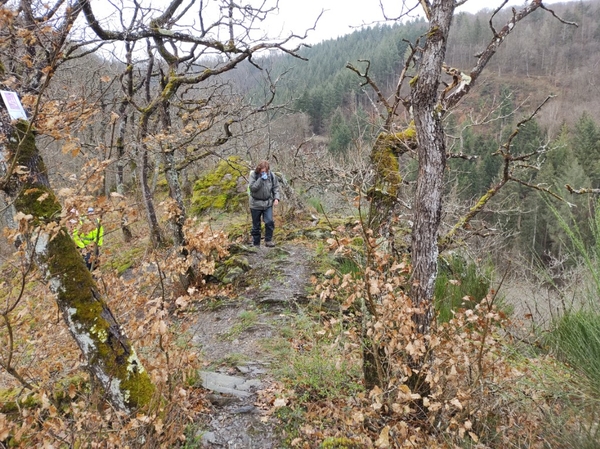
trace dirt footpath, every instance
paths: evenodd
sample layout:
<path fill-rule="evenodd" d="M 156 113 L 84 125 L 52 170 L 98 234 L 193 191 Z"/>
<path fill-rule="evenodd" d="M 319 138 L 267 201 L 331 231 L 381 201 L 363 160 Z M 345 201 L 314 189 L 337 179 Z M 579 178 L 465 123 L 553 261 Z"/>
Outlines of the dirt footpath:
<path fill-rule="evenodd" d="M 198 345 L 208 366 L 201 374 L 204 388 L 210 390 L 209 398 L 213 409 L 198 426 L 202 429 L 197 435 L 205 448 L 252 449 L 280 448 L 275 419 L 266 416 L 257 401 L 260 390 L 268 389 L 272 382 L 269 374 L 272 361 L 263 344 L 265 340 L 278 336 L 279 330 L 286 320 L 285 314 L 293 311 L 298 303 L 305 302 L 312 272 L 312 252 L 302 245 L 285 244 L 274 248 L 248 248 L 238 256 L 246 259 L 250 269 L 235 281 L 241 295 L 231 300 L 215 301 L 203 307 L 194 330 L 193 344 Z"/>

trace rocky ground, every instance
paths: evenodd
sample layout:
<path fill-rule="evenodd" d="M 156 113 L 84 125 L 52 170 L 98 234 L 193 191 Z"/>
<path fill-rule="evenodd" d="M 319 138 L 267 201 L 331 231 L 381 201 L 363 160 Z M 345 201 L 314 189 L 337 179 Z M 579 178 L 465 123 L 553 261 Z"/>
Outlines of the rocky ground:
<path fill-rule="evenodd" d="M 293 313 L 298 303 L 305 302 L 310 283 L 312 256 L 307 247 L 291 244 L 286 244 L 273 248 L 260 247 L 244 249 L 236 256 L 245 268 L 245 273 L 234 280 L 240 295 L 232 300 L 219 300 L 208 303 L 199 314 L 200 318 L 196 324 L 193 342 L 200 347 L 208 366 L 201 374 L 204 388 L 210 390 L 209 399 L 213 407 L 202 424 L 198 435 L 204 448 L 253 449 L 279 448 L 277 422 L 268 418 L 258 403 L 260 391 L 270 388 L 272 381 L 270 374 L 272 359 L 264 348 L 265 341 L 278 335 L 278 330 L 286 321 L 289 313 Z"/>

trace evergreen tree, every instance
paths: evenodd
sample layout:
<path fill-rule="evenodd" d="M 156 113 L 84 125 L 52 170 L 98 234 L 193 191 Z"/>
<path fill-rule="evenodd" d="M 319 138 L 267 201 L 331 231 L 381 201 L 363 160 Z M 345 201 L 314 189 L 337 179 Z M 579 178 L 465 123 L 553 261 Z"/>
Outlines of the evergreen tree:
<path fill-rule="evenodd" d="M 567 127 L 563 126 L 559 135 L 550 145 L 551 150 L 547 154 L 543 165 L 535 180 L 537 184 L 549 187 L 561 197 L 567 199 L 568 204 L 532 191 L 525 197 L 522 216 L 520 222 L 519 247 L 532 251 L 539 260 L 547 261 L 553 258 L 560 258 L 565 252 L 565 245 L 570 245 L 570 241 L 565 234 L 564 229 L 556 222 L 555 211 L 566 219 L 575 221 L 582 234 L 582 239 L 586 242 L 592 242 L 591 229 L 589 225 L 590 213 L 589 203 L 590 198 L 583 196 L 571 196 L 564 186 L 568 183 L 577 183 L 583 185 L 589 185 L 589 179 L 575 155 L 571 144 Z"/>
<path fill-rule="evenodd" d="M 572 142 L 575 155 L 583 168 L 586 174 L 592 181 L 591 187 L 596 188 L 600 187 L 600 130 L 590 115 L 584 112 L 575 125 Z"/>
<path fill-rule="evenodd" d="M 514 154 L 522 155 L 531 153 L 539 149 L 545 143 L 545 132 L 540 127 L 536 120 L 531 120 L 521 126 L 518 133 L 514 139 L 513 139 L 511 151 Z"/>
<path fill-rule="evenodd" d="M 330 127 L 330 132 L 329 151 L 333 154 L 337 155 L 345 153 L 352 139 L 351 130 L 339 108 L 332 117 Z"/>
<path fill-rule="evenodd" d="M 497 144 L 493 138 L 480 135 L 476 136 L 474 144 L 477 152 L 480 156 L 477 166 L 477 170 L 474 182 L 478 192 L 483 192 L 490 188 L 498 180 L 498 173 L 502 163 L 502 159 L 496 155 L 495 157 L 493 154 L 497 148 Z"/>

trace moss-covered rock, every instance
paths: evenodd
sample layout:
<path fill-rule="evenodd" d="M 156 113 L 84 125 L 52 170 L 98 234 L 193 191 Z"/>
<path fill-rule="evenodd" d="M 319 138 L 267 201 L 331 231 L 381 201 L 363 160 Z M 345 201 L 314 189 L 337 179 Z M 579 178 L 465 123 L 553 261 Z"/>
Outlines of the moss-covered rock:
<path fill-rule="evenodd" d="M 242 268 L 238 267 L 233 267 L 226 271 L 224 278 L 223 276 L 222 281 L 225 284 L 230 284 L 232 283 L 246 272 Z"/>
<path fill-rule="evenodd" d="M 228 252 L 230 256 L 232 256 L 242 254 L 247 254 L 250 250 L 250 248 L 246 245 L 241 243 L 237 243 L 235 242 L 231 244 L 230 244 L 228 248 Z"/>
<path fill-rule="evenodd" d="M 241 255 L 236 255 L 226 260 L 215 269 L 213 276 L 221 282 L 225 284 L 231 284 L 238 278 L 251 269 L 250 265 L 247 258 Z"/>
<path fill-rule="evenodd" d="M 239 157 L 230 157 L 220 162 L 215 170 L 198 179 L 194 184 L 190 212 L 193 215 L 199 215 L 208 210 L 234 211 L 242 209 L 248 202 L 247 189 L 247 180 L 244 176 L 247 174 L 248 170 Z"/>
<path fill-rule="evenodd" d="M 130 268 L 135 265 L 141 260 L 143 255 L 146 250 L 145 246 L 133 246 L 129 248 L 121 249 L 118 253 L 114 253 L 111 258 L 107 265 L 112 269 L 116 270 L 119 277 Z"/>

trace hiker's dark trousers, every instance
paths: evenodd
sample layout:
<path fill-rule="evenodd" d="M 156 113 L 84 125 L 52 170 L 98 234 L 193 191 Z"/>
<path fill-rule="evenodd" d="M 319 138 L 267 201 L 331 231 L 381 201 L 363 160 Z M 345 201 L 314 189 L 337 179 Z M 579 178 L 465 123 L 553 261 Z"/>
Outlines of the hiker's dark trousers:
<path fill-rule="evenodd" d="M 273 218 L 273 208 L 271 207 L 265 210 L 255 209 L 251 209 L 252 221 L 252 228 L 251 233 L 253 240 L 253 245 L 260 245 L 261 235 L 261 217 L 265 224 L 265 241 L 271 241 L 273 237 L 273 234 L 275 226 Z"/>

